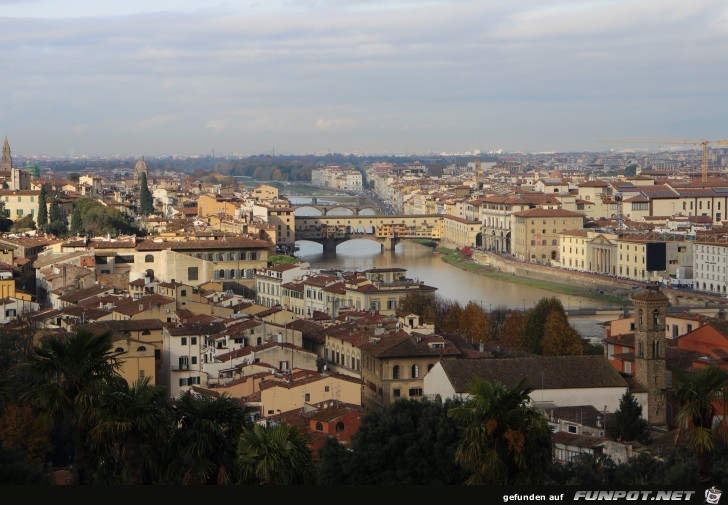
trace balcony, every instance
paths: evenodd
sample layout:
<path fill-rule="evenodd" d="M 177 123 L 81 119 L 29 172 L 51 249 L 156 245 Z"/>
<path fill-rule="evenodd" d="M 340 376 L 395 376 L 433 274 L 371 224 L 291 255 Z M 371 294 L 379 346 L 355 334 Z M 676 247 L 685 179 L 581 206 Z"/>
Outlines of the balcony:
<path fill-rule="evenodd" d="M 189 364 L 185 364 L 183 363 L 184 364 L 173 365 L 172 367 L 172 371 L 185 371 L 189 370 Z"/>

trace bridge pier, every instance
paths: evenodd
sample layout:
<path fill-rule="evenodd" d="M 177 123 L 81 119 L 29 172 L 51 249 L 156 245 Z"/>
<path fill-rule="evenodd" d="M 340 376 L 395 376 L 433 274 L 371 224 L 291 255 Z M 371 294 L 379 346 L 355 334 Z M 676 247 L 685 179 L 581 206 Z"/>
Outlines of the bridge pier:
<path fill-rule="evenodd" d="M 383 239 L 381 243 L 382 245 L 382 251 L 386 250 L 393 251 L 394 251 L 396 246 L 399 242 L 399 238 L 395 237 L 388 237 Z"/>
<path fill-rule="evenodd" d="M 335 253 L 337 247 L 340 242 L 340 241 L 336 239 L 331 238 L 322 241 L 323 248 L 323 252 L 325 253 L 327 252 L 331 252 Z"/>

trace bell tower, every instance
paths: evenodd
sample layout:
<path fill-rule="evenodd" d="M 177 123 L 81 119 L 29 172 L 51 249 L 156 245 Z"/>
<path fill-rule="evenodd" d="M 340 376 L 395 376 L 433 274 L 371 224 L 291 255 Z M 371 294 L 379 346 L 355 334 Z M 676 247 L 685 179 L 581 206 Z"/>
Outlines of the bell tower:
<path fill-rule="evenodd" d="M 657 286 L 651 286 L 633 295 L 632 299 L 635 310 L 635 353 L 634 378 L 647 389 L 647 405 L 643 407 L 643 414 L 650 425 L 662 426 L 666 424 L 665 374 L 666 370 L 666 344 L 665 323 L 668 301 L 668 297 L 661 293 Z"/>
<path fill-rule="evenodd" d="M 8 141 L 7 136 L 5 136 L 4 143 L 2 151 L 2 157 L 0 169 L 3 171 L 12 171 L 12 160 L 10 148 Z"/>

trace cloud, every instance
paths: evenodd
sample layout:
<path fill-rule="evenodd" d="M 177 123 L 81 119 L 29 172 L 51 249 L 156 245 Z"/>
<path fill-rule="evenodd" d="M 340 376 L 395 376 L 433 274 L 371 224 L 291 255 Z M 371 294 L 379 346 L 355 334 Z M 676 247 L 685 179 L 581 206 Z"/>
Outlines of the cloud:
<path fill-rule="evenodd" d="M 653 138 L 660 128 L 693 130 L 675 133 L 681 137 L 704 128 L 708 138 L 724 138 L 726 133 L 711 132 L 728 112 L 727 67 L 721 64 L 728 41 L 725 25 L 728 9 L 720 0 L 622 0 L 404 1 L 330 0 L 250 2 L 219 1 L 213 10 L 209 3 L 186 1 L 176 12 L 163 2 L 124 2 L 125 13 L 94 7 L 97 18 L 59 18 L 45 1 L 13 4 L 36 8 L 35 15 L 4 22 L 3 42 L 8 57 L 0 78 L 0 121 L 9 134 L 33 150 L 67 151 L 69 141 L 77 152 L 119 142 L 138 154 L 139 130 L 144 132 L 144 143 L 162 152 L 207 152 L 212 143 L 218 152 L 236 149 L 241 141 L 308 151 L 315 148 L 356 150 L 357 145 L 403 150 L 429 146 L 445 152 L 479 145 L 535 145 L 547 150 L 549 143 L 579 147 L 606 132 L 618 130 L 626 120 Z"/>

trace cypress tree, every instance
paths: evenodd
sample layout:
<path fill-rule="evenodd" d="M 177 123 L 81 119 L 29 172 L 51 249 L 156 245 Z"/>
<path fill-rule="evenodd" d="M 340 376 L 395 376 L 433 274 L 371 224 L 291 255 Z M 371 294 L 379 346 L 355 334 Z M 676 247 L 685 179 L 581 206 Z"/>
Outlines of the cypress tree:
<path fill-rule="evenodd" d="M 39 206 L 37 222 L 39 229 L 43 229 L 48 223 L 48 218 L 47 197 L 44 185 L 41 185 L 40 193 L 39 198 Z"/>
<path fill-rule="evenodd" d="M 140 210 L 142 215 L 147 216 L 154 212 L 153 205 L 152 196 L 148 186 L 147 180 L 146 173 L 142 173 L 141 181 L 140 194 Z"/>
<path fill-rule="evenodd" d="M 79 235 L 84 231 L 80 209 L 78 207 L 74 207 L 74 212 L 73 210 L 70 228 L 70 233 L 73 235 Z"/>
<path fill-rule="evenodd" d="M 50 208 L 50 222 L 47 227 L 49 232 L 57 236 L 61 236 L 67 233 L 68 229 L 68 222 L 57 200 L 54 200 Z"/>

